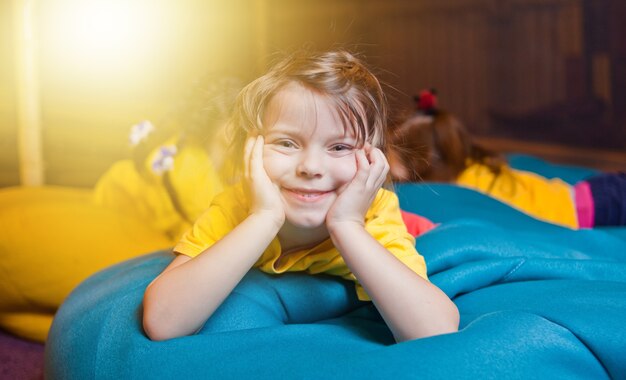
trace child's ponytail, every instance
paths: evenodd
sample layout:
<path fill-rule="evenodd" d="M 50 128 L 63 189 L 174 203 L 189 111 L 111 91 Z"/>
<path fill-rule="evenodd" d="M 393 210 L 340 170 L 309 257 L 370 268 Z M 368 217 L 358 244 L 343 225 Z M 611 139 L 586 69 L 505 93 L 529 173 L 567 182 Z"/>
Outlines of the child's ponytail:
<path fill-rule="evenodd" d="M 473 142 L 471 136 L 460 120 L 451 114 L 437 107 L 437 98 L 435 90 L 424 90 L 414 98 L 416 113 L 390 132 L 390 148 L 398 157 L 407 170 L 408 174 L 404 181 L 416 182 L 421 181 L 452 182 L 472 163 L 479 163 L 485 165 L 496 175 L 500 173 L 502 165 L 506 162 L 501 156 Z"/>

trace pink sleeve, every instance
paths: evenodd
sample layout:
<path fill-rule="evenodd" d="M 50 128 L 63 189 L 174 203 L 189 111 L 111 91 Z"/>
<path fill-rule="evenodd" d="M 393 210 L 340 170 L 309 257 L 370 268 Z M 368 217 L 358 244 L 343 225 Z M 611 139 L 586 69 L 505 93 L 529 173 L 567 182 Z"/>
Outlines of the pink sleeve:
<path fill-rule="evenodd" d="M 402 218 L 406 226 L 408 231 L 412 236 L 416 237 L 432 229 L 436 226 L 433 222 L 426 218 L 413 213 L 402 210 L 401 211 Z"/>

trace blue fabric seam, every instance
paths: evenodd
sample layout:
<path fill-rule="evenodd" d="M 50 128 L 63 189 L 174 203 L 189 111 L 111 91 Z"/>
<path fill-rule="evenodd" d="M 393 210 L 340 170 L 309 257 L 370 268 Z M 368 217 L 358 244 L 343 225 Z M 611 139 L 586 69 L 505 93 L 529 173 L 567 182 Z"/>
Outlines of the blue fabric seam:
<path fill-rule="evenodd" d="M 526 258 L 522 258 L 522 259 L 518 264 L 502 277 L 503 282 L 505 280 L 506 280 L 512 276 L 519 268 L 525 264 L 527 260 Z"/>

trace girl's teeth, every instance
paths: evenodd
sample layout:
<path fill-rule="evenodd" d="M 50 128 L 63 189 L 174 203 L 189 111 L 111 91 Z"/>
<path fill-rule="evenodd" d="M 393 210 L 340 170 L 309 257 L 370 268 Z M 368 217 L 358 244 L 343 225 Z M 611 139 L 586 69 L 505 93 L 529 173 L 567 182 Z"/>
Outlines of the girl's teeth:
<path fill-rule="evenodd" d="M 295 191 L 295 193 L 303 197 L 310 198 L 316 197 L 320 195 L 322 193 L 307 193 L 299 192 Z"/>

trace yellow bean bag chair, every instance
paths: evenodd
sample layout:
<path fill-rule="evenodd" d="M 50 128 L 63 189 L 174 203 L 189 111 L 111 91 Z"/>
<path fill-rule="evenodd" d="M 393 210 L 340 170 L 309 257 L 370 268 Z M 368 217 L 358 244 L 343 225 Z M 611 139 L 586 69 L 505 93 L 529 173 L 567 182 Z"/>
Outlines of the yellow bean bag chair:
<path fill-rule="evenodd" d="M 145 253 L 170 247 L 174 243 L 162 233 L 151 228 L 143 221 L 119 211 L 99 205 L 94 202 L 91 190 L 65 187 L 44 186 L 40 187 L 15 187 L 0 189 L 0 327 L 19 336 L 39 341 L 45 341 L 55 311 L 76 285 L 98 270 Z"/>
<path fill-rule="evenodd" d="M 39 341 L 45 341 L 54 313 L 73 288 L 90 275 L 103 268 L 146 253 L 171 247 L 209 205 L 213 197 L 223 189 L 222 180 L 207 151 L 200 146 L 188 145 L 179 150 L 175 137 L 154 149 L 146 158 L 144 167 L 137 167 L 133 160 L 119 160 L 101 177 L 93 190 L 50 186 L 32 188 L 20 187 L 0 189 L 0 327 L 17 335 Z"/>

